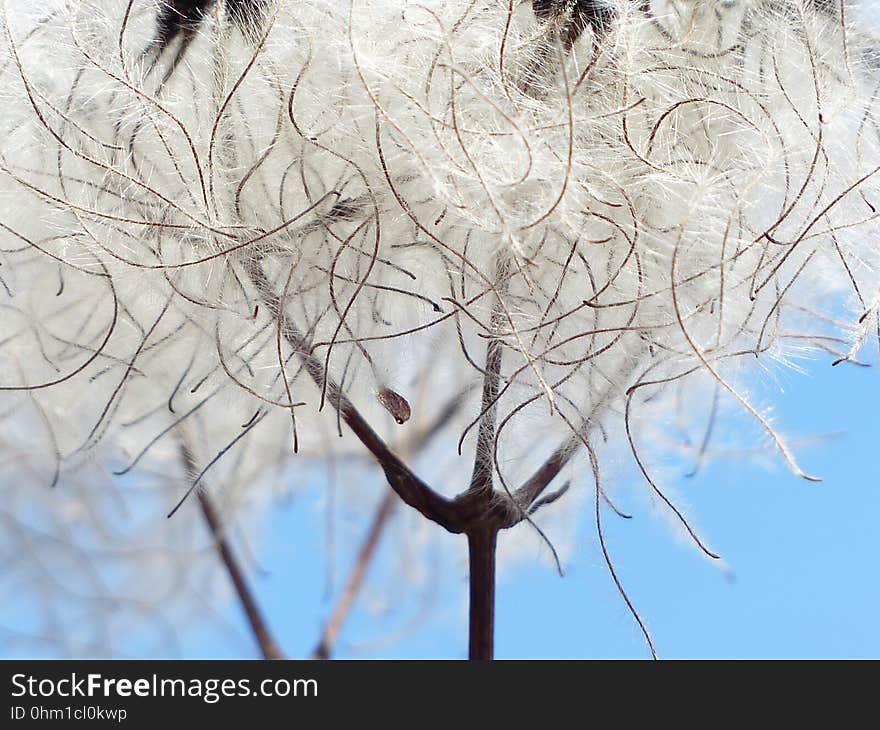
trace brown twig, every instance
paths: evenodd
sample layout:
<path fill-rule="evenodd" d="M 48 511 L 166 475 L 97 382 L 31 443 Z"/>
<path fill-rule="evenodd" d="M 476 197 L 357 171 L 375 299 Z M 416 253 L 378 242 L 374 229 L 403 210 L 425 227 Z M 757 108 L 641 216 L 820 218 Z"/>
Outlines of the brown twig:
<path fill-rule="evenodd" d="M 497 534 L 497 526 L 487 525 L 468 532 L 470 601 L 469 618 L 469 660 L 489 660 L 494 658 L 495 565 Z"/>
<path fill-rule="evenodd" d="M 514 502 L 526 511 L 541 495 L 573 457 L 581 444 L 576 438 L 570 438 L 553 452 L 553 453 L 520 488 L 514 492 Z"/>
<path fill-rule="evenodd" d="M 285 339 L 299 357 L 309 375 L 320 389 L 326 384 L 327 399 L 355 435 L 374 457 L 383 470 L 390 485 L 402 500 L 428 518 L 453 533 L 463 532 L 459 513 L 454 502 L 437 493 L 410 470 L 379 436 L 363 417 L 333 379 L 327 374 L 322 363 L 310 353 L 304 338 L 283 310 L 280 299 L 274 292 L 273 287 L 258 262 L 247 264 L 247 272 L 264 303 L 277 319 Z"/>
<path fill-rule="evenodd" d="M 493 454 L 497 432 L 497 405 L 503 360 L 503 345 L 500 339 L 491 339 L 487 345 L 480 418 L 472 475 L 468 491 L 459 499 L 462 504 L 469 502 L 476 518 L 472 527 L 467 532 L 469 559 L 469 658 L 473 660 L 487 660 L 494 658 L 494 618 L 496 545 L 499 526 L 492 514 L 497 498 L 493 488 Z M 508 265 L 505 257 L 500 257 L 496 266 L 497 300 L 492 317 L 493 331 L 498 331 L 504 322 L 504 304 L 502 300 L 508 278 Z"/>
<path fill-rule="evenodd" d="M 480 420 L 472 475 L 468 492 L 475 495 L 482 494 L 487 498 L 491 496 L 493 481 L 493 465 L 492 452 L 496 434 L 497 408 L 503 356 L 503 345 L 501 339 L 490 339 L 487 346 L 483 386 Z M 498 300 L 493 310 L 491 325 L 496 333 L 503 324 L 504 320 L 502 296 L 506 289 L 509 268 L 502 258 L 497 265 L 496 272 Z"/>
<path fill-rule="evenodd" d="M 284 659 L 285 657 L 274 638 L 232 549 L 224 535 L 221 521 L 210 498 L 203 490 L 198 490 L 198 502 L 212 538 L 215 549 L 233 585 L 254 637 L 264 659 Z M 181 447 L 182 458 L 188 474 L 195 474 L 199 472 L 192 453 L 183 441 Z"/>
<path fill-rule="evenodd" d="M 370 527 L 358 553 L 354 566 L 337 604 L 325 626 L 319 642 L 312 655 L 312 659 L 329 659 L 340 632 L 361 590 L 370 565 L 376 552 L 386 525 L 392 515 L 398 499 L 394 491 L 389 489 L 383 498 L 374 516 Z"/>

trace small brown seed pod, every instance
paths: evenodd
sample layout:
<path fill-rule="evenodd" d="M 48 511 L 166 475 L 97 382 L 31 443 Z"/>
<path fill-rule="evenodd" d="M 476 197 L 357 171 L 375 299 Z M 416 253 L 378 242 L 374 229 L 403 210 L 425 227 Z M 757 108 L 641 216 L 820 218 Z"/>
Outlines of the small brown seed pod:
<path fill-rule="evenodd" d="M 378 400 L 382 405 L 392 416 L 397 423 L 401 425 L 407 422 L 411 416 L 411 408 L 407 400 L 396 392 L 388 388 L 382 388 L 377 395 Z"/>

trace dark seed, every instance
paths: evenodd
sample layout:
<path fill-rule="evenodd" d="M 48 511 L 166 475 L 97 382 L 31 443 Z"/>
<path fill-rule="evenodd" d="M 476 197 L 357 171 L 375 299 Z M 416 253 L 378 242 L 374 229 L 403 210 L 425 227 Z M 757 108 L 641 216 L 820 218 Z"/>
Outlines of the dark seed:
<path fill-rule="evenodd" d="M 555 18 L 561 20 L 560 37 L 565 48 L 569 49 L 587 27 L 590 26 L 597 39 L 605 34 L 614 16 L 613 8 L 601 0 L 532 0 L 533 11 L 538 18 L 544 21 L 548 21 Z"/>
<path fill-rule="evenodd" d="M 378 400 L 394 419 L 397 423 L 401 425 L 407 422 L 411 416 L 411 409 L 408 401 L 399 394 L 388 388 L 384 388 L 378 392 Z"/>

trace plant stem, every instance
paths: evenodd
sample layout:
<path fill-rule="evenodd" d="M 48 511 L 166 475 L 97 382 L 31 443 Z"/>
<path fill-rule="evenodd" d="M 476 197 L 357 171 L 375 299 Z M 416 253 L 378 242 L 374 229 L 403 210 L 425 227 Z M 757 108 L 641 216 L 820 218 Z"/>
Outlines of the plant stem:
<path fill-rule="evenodd" d="M 249 262 L 246 267 L 249 276 L 260 297 L 276 319 L 282 335 L 302 362 L 306 371 L 319 389 L 326 393 L 327 400 L 335 408 L 354 434 L 370 452 L 383 470 L 390 485 L 402 500 L 428 518 L 453 533 L 461 532 L 459 514 L 455 504 L 439 494 L 415 475 L 399 457 L 386 444 L 356 408 L 340 386 L 329 376 L 323 363 L 310 351 L 306 339 L 285 312 L 285 302 L 275 294 L 272 283 L 268 279 L 259 262 Z"/>
<path fill-rule="evenodd" d="M 469 633 L 469 660 L 491 660 L 494 656 L 495 572 L 497 529 L 493 526 L 481 526 L 467 533 L 469 556 L 470 610 Z"/>
<path fill-rule="evenodd" d="M 215 548 L 224 566 L 233 585 L 252 632 L 264 659 L 281 659 L 285 658 L 273 637 L 264 618 L 259 606 L 235 557 L 229 544 L 223 535 L 219 519 L 209 498 L 200 492 L 198 497 L 204 518 L 214 539 Z"/>
<path fill-rule="evenodd" d="M 230 544 L 226 539 L 220 518 L 210 498 L 205 492 L 200 490 L 197 495 L 202 514 L 212 538 L 215 550 L 231 581 L 255 640 L 264 659 L 284 659 L 285 655 L 274 638 Z M 191 474 L 198 473 L 193 454 L 181 435 L 181 455 L 187 472 Z"/>
<path fill-rule="evenodd" d="M 318 644 L 312 655 L 312 659 L 329 659 L 341 629 L 352 608 L 365 580 L 367 571 L 375 554 L 385 527 L 394 511 L 398 498 L 393 490 L 389 489 L 381 502 L 357 557 L 354 568 L 344 589 L 338 603 L 324 629 Z"/>

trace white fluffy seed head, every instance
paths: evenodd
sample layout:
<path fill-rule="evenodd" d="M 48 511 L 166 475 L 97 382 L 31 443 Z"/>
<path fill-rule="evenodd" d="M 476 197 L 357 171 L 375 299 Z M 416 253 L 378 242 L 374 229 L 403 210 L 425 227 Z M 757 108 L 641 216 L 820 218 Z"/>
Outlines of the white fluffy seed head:
<path fill-rule="evenodd" d="M 756 421 L 793 471 L 800 467 L 744 389 L 757 360 L 787 360 L 808 346 L 853 355 L 876 315 L 878 291 L 878 83 L 876 39 L 853 23 L 850 4 L 807 0 L 663 0 L 565 4 L 539 18 L 531 3 L 496 0 L 323 0 L 261 4 L 252 22 L 241 22 L 215 1 L 192 28 L 160 43 L 161 3 L 70 0 L 42 4 L 6 2 L 0 95 L 1 298 L 0 355 L 5 451 L 51 480 L 72 473 L 90 448 L 122 467 L 156 465 L 178 453 L 161 445 L 183 431 L 202 464 L 233 443 L 223 477 L 243 490 L 267 467 L 286 463 L 294 430 L 300 453 L 321 456 L 338 451 L 337 417 L 326 399 L 335 382 L 384 436 L 413 444 L 453 402 L 462 404 L 444 425 L 461 440 L 463 454 L 443 481 L 452 492 L 465 487 L 475 447 L 487 343 L 504 346 L 492 459 L 500 482 L 511 489 L 566 440 L 598 444 L 607 433 L 629 436 L 637 461 L 641 433 L 686 390 L 714 389 Z M 324 379 L 302 364 L 304 353 L 322 367 Z"/>

